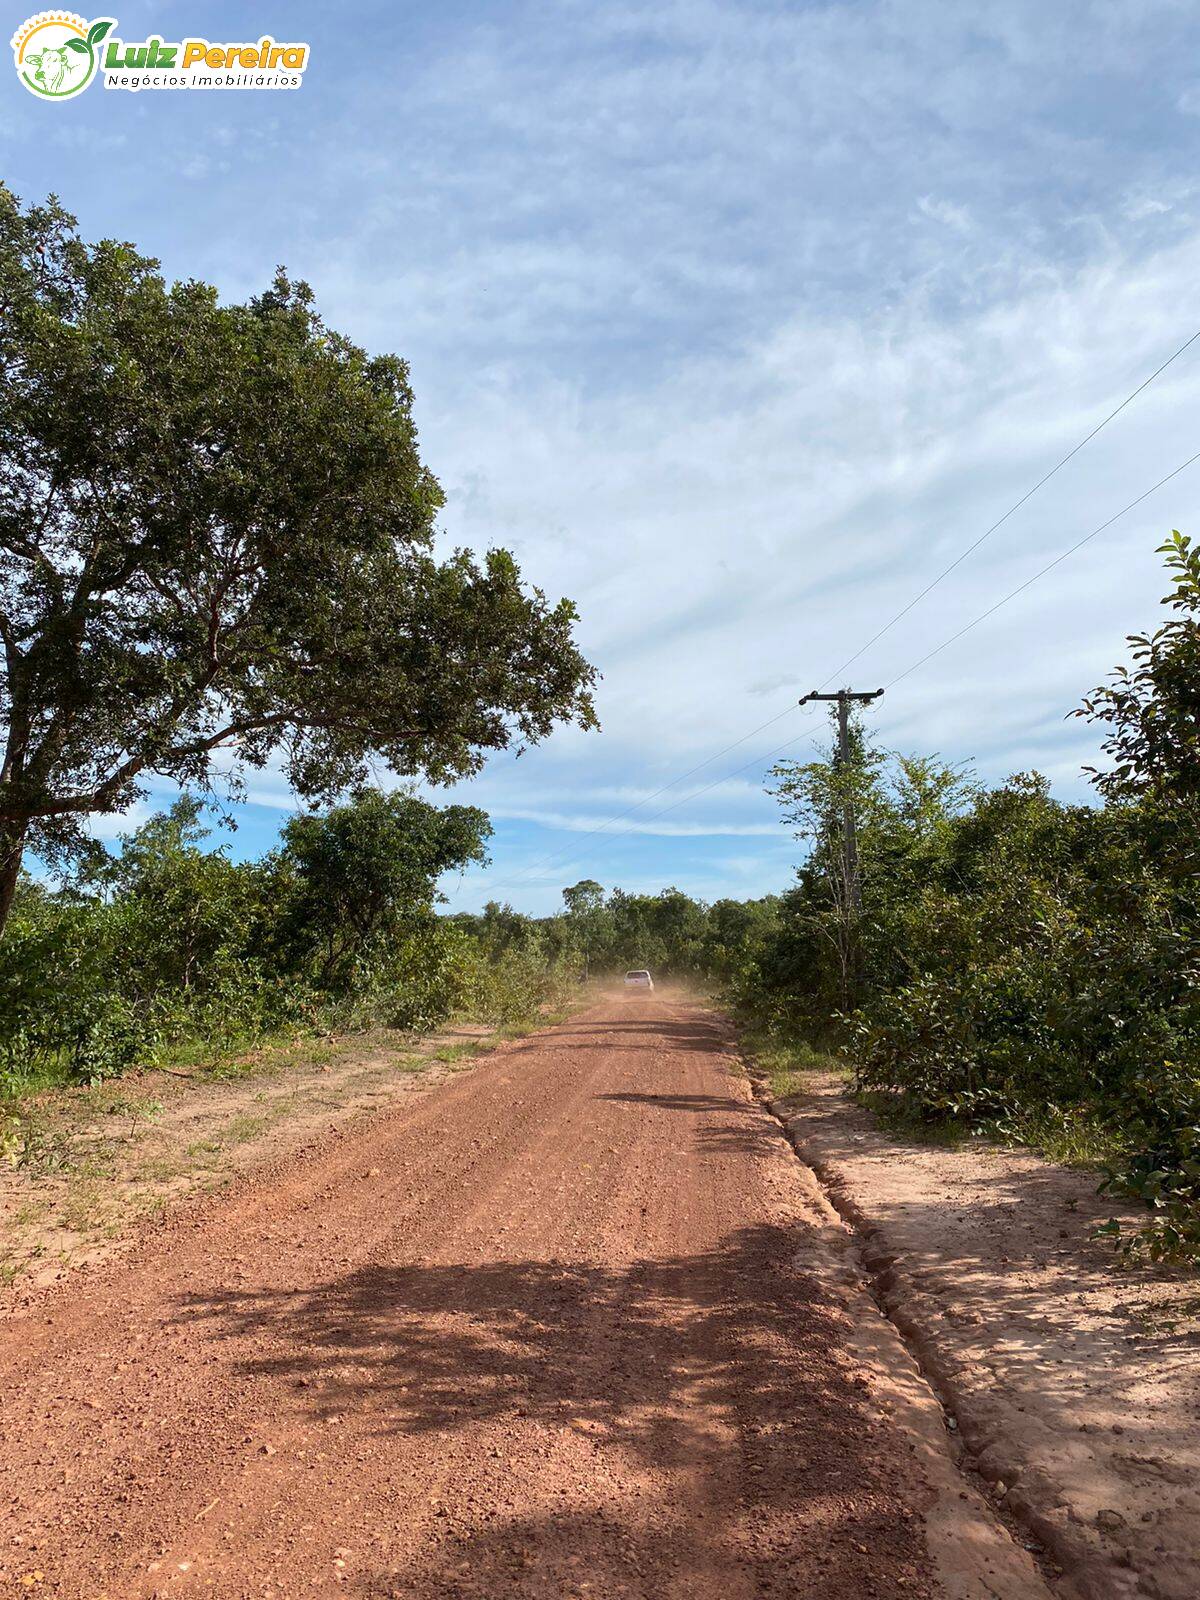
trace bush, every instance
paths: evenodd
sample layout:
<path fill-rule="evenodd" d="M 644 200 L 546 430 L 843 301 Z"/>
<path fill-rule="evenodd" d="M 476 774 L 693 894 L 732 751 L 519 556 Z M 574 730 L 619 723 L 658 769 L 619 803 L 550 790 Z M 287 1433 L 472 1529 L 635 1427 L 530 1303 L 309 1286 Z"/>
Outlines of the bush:
<path fill-rule="evenodd" d="M 1125 1153 L 1105 1180 L 1109 1192 L 1142 1200 L 1154 1215 L 1128 1246 L 1159 1259 L 1200 1261 L 1200 742 L 1200 550 L 1176 533 L 1164 548 L 1173 580 L 1168 624 L 1130 641 L 1133 665 L 1085 702 L 1082 712 L 1104 726 L 1111 769 L 1095 776 L 1103 806 L 1061 806 L 1038 775 L 1023 774 L 990 791 L 931 760 L 883 756 L 855 732 L 848 762 L 786 763 L 776 771 L 777 794 L 811 850 L 793 890 L 781 898 L 777 924 L 733 982 L 741 1002 L 772 1028 L 819 1037 L 827 1029 L 854 1058 L 858 1088 L 932 1125 L 952 1118 L 971 1128 L 1093 1130 Z M 845 809 L 855 816 L 861 867 L 861 909 L 845 891 L 841 840 Z"/>
<path fill-rule="evenodd" d="M 514 913 L 483 920 L 481 932 L 434 914 L 436 877 L 444 868 L 479 858 L 489 829 L 485 815 L 467 807 L 435 808 L 406 795 L 374 797 L 359 793 L 324 818 L 307 818 L 288 830 L 284 850 L 259 864 L 233 864 L 222 851 L 204 850 L 200 806 L 185 798 L 123 840 L 120 855 L 94 863 L 71 888 L 53 892 L 31 879 L 22 880 L 0 950 L 0 1092 L 55 1081 L 94 1080 L 147 1064 L 246 1047 L 283 1028 L 428 1030 L 463 1012 L 503 1027 L 522 1023 L 562 997 L 573 982 L 570 946 L 556 923 L 546 928 Z"/>
<path fill-rule="evenodd" d="M 479 1020 L 501 1027 L 516 1026 L 535 1019 L 545 1008 L 560 1007 L 575 988 L 574 964 L 567 959 L 551 959 L 542 948 L 528 948 L 508 950 L 497 960 L 489 960 L 478 948 L 467 960 L 460 1007 Z"/>
<path fill-rule="evenodd" d="M 97 904 L 58 901 L 26 885 L 20 895 L 0 950 L 0 1073 L 9 1085 L 33 1079 L 75 1078 L 93 1081 L 125 1071 L 152 1039 L 152 1029 L 145 1009 L 115 990 L 111 979 L 122 917 Z"/>

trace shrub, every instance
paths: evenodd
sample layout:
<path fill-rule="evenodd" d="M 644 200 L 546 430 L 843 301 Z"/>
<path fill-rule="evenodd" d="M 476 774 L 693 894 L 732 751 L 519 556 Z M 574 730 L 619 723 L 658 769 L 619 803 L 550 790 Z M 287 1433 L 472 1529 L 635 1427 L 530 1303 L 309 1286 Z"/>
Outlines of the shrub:
<path fill-rule="evenodd" d="M 56 900 L 27 885 L 19 897 L 0 948 L 0 1070 L 8 1083 L 40 1078 L 69 1077 L 93 1080 L 123 1072 L 147 1045 L 153 1032 L 145 1010 L 113 988 L 112 977 L 121 916 L 95 903 Z"/>

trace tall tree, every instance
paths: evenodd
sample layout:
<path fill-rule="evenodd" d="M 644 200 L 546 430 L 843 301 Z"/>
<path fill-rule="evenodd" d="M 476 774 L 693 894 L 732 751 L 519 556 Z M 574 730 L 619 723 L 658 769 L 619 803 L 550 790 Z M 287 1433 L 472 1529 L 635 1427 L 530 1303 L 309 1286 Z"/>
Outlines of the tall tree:
<path fill-rule="evenodd" d="M 867 875 L 867 836 L 878 815 L 880 799 L 879 773 L 884 754 L 868 747 L 860 716 L 851 716 L 848 759 L 842 760 L 835 746 L 827 760 L 802 763 L 789 760 L 778 764 L 770 771 L 776 786 L 771 790 L 797 837 L 810 843 L 810 856 L 801 871 L 801 880 L 810 882 L 818 894 L 799 898 L 806 914 L 810 914 L 812 928 L 837 956 L 840 1002 L 845 1009 L 856 1001 L 861 979 L 862 938 L 861 913 L 855 888 L 848 875 L 844 836 L 848 816 L 853 818 L 858 845 L 859 869 Z"/>
<path fill-rule="evenodd" d="M 565 912 L 572 932 L 581 948 L 584 978 L 590 976 L 591 962 L 596 953 L 603 912 L 603 887 L 597 880 L 585 879 L 562 890 Z"/>
<path fill-rule="evenodd" d="M 1114 763 L 1110 770 L 1092 775 L 1100 792 L 1108 799 L 1144 798 L 1169 808 L 1195 807 L 1200 798 L 1200 546 L 1176 530 L 1159 549 L 1172 576 L 1173 590 L 1161 602 L 1175 614 L 1153 633 L 1128 636 L 1134 665 L 1117 669 L 1110 684 L 1096 689 L 1074 714 L 1108 725 L 1103 749 Z"/>
<path fill-rule="evenodd" d="M 439 875 L 486 859 L 486 842 L 493 830 L 484 811 L 458 804 L 439 809 L 413 795 L 364 789 L 324 814 L 304 814 L 291 819 L 283 831 L 281 890 L 286 901 L 285 936 L 297 951 L 316 952 L 322 983 L 345 982 L 364 958 L 432 912 Z"/>
<path fill-rule="evenodd" d="M 372 758 L 441 781 L 477 770 L 488 751 L 541 739 L 562 719 L 593 727 L 592 670 L 574 645 L 574 606 L 525 587 L 511 554 L 495 549 L 481 562 L 460 551 L 439 562 L 432 547 L 441 491 L 418 454 L 407 365 L 394 355 L 372 357 L 321 322 L 307 286 L 279 272 L 270 290 L 244 304 L 220 305 L 214 288 L 197 280 L 167 285 L 153 260 L 118 242 L 85 243 L 57 201 L 25 209 L 0 185 L 0 710 L 8 726 L 0 769 L 0 928 L 4 925 L 26 846 L 50 858 L 81 846 L 87 814 L 123 810 L 154 773 L 201 791 L 275 759 L 302 797 L 326 800 L 362 779 Z"/>

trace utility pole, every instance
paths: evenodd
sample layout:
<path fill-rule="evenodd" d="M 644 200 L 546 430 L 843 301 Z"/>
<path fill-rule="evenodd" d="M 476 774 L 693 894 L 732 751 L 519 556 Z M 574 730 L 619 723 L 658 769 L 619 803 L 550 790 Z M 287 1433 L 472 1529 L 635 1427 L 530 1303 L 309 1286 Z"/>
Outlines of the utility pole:
<path fill-rule="evenodd" d="M 839 736 L 837 768 L 844 769 L 850 760 L 849 729 L 849 716 L 851 703 L 869 704 L 883 695 L 884 689 L 854 692 L 844 688 L 832 694 L 810 692 L 797 703 L 803 705 L 810 701 L 837 702 Z M 862 910 L 855 817 L 851 796 L 844 793 L 842 811 L 843 833 L 843 862 L 846 884 L 847 903 L 852 915 L 857 916 Z"/>

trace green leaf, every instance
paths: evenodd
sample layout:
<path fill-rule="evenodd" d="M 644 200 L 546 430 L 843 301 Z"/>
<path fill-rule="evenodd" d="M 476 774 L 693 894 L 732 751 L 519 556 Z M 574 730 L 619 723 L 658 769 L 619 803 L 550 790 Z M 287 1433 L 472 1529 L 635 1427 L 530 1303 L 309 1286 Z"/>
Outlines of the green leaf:
<path fill-rule="evenodd" d="M 73 37 L 66 41 L 66 47 L 78 53 L 89 53 L 89 46 L 83 40 Z"/>
<path fill-rule="evenodd" d="M 216 288 L 192 279 L 171 286 L 133 246 L 87 246 L 52 202 L 24 211 L 0 184 L 0 271 L 5 297 L 5 401 L 0 411 L 5 518 L 44 497 L 47 462 L 65 463 L 60 496 L 70 522 L 30 556 L 40 574 L 21 589 L 21 639 L 58 638 L 54 596 L 99 548 L 105 550 L 105 578 L 80 602 L 78 645 L 56 655 L 69 668 L 30 714 L 53 733 L 52 774 L 38 778 L 39 801 L 66 783 L 71 804 L 91 775 L 113 775 L 119 789 L 92 786 L 87 804 L 124 805 L 124 775 L 165 765 L 199 788 L 229 726 L 239 764 L 261 765 L 278 745 L 299 792 L 319 798 L 345 793 L 375 759 L 437 780 L 478 770 L 487 752 L 544 739 L 559 721 L 596 724 L 589 690 L 596 674 L 574 647 L 572 607 L 547 603 L 504 552 L 442 556 L 433 550 L 441 491 L 417 453 L 406 364 L 397 356 L 371 356 L 320 322 L 307 287 L 279 274 L 261 295 L 242 305 L 222 305 Z M 206 643 L 215 593 L 239 597 L 221 638 L 231 654 L 214 682 Z M 158 527 L 154 484 L 187 481 L 187 500 Z M 118 525 L 96 524 L 113 512 L 92 494 L 92 481 L 121 489 Z M 0 799 L 0 831 L 12 864 L 11 783 Z M 76 850 L 76 833 L 55 824 L 53 851 Z M 55 711 L 68 703 L 71 738 L 59 738 Z M 155 712 L 139 719 L 127 708 L 150 697 Z M 6 604 L 16 582 L 5 551 Z M 134 439 L 156 441 L 154 449 L 129 451 Z M 135 720 L 138 746 L 123 755 Z"/>
<path fill-rule="evenodd" d="M 88 45 L 94 46 L 102 40 L 115 24 L 110 20 L 102 20 L 93 24 L 89 30 L 87 36 Z"/>

